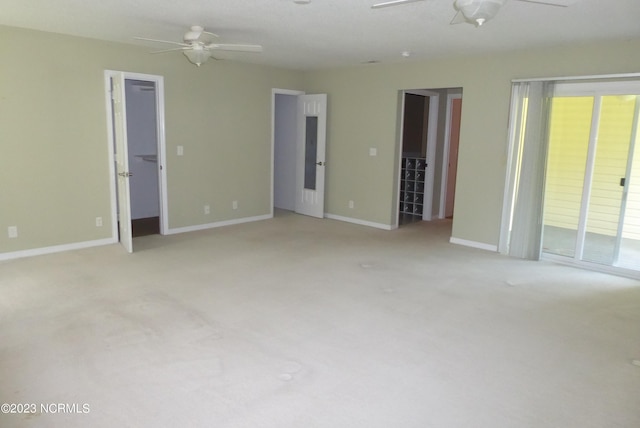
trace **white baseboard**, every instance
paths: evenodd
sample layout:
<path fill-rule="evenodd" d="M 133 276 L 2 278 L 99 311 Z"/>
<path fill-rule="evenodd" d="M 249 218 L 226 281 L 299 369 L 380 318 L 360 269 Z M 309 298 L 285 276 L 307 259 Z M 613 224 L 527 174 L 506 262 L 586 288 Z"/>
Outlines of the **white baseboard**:
<path fill-rule="evenodd" d="M 362 220 L 348 217 L 340 216 L 332 214 L 325 213 L 323 217 L 330 219 L 347 222 L 362 225 L 379 229 L 387 230 L 391 230 L 394 228 L 389 225 Z"/>
<path fill-rule="evenodd" d="M 106 239 L 87 241 L 76 243 L 51 246 L 5 253 L 0 253 L 0 261 L 36 256 L 54 253 L 87 248 L 105 245 L 114 244 L 118 242 L 116 238 L 106 238 Z"/>
<path fill-rule="evenodd" d="M 4 253 L 0 253 L 0 261 L 8 260 L 54 253 L 87 248 L 105 245 L 114 244 L 118 242 L 117 236 L 104 239 L 52 246 Z M 166 233 L 167 235 L 207 229 L 231 225 L 244 223 L 268 219 L 274 216 L 270 214 L 258 216 L 236 219 L 180 228 L 170 229 Z"/>
<path fill-rule="evenodd" d="M 226 226 L 240 224 L 250 222 L 258 221 L 273 218 L 273 214 L 267 214 L 265 215 L 235 219 L 204 224 L 170 229 L 168 229 L 166 234 L 169 235 L 203 230 Z"/>
<path fill-rule="evenodd" d="M 450 243 L 480 249 L 495 252 L 499 251 L 497 246 L 479 242 L 466 240 L 454 237 L 450 237 Z"/>

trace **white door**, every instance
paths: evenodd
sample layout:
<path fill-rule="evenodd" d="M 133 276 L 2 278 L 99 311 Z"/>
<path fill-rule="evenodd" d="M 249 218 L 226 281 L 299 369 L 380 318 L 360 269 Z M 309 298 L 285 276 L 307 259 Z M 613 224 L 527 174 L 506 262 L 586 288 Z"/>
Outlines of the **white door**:
<path fill-rule="evenodd" d="M 111 78 L 112 86 L 113 114 L 113 122 L 115 146 L 115 157 L 117 180 L 118 214 L 119 233 L 120 237 L 119 240 L 128 253 L 133 252 L 133 247 L 131 227 L 131 215 L 129 178 L 131 175 L 129 171 L 126 114 L 125 89 L 125 79 L 124 74 L 120 73 Z"/>
<path fill-rule="evenodd" d="M 326 124 L 327 94 L 315 94 L 313 95 L 300 95 L 298 99 L 298 131 L 296 171 L 296 196 L 295 209 L 297 213 L 320 218 L 324 216 L 325 153 L 326 141 Z"/>

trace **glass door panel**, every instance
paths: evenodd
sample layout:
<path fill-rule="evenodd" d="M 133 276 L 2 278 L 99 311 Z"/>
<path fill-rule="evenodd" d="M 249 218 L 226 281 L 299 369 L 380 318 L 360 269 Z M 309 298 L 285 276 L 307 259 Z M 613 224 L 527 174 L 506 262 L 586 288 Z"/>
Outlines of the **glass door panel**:
<path fill-rule="evenodd" d="M 631 145 L 628 162 L 629 166 L 625 183 L 626 187 L 626 198 L 624 199 L 622 221 L 622 230 L 619 240 L 619 248 L 617 266 L 629 269 L 640 270 L 640 134 L 638 131 L 638 122 L 640 114 L 640 97 L 636 96 L 636 104 L 635 121 L 631 138 Z"/>
<path fill-rule="evenodd" d="M 318 117 L 314 116 L 306 116 L 305 154 L 304 173 L 304 189 L 316 190 L 317 154 Z"/>
<path fill-rule="evenodd" d="M 552 254 L 574 257 L 576 248 L 587 159 L 594 102 L 594 97 L 554 97 L 552 101 L 545 188 L 543 231 L 543 251 Z"/>
<path fill-rule="evenodd" d="M 621 211 L 623 203 L 623 195 L 624 185 L 627 169 L 627 162 L 634 121 L 635 109 L 635 97 L 621 96 L 614 95 L 601 97 L 601 106 L 597 137 L 595 158 L 591 180 L 590 193 L 586 219 L 586 232 L 584 241 L 583 260 L 607 265 L 615 265 L 617 256 L 618 236 L 621 230 Z"/>
<path fill-rule="evenodd" d="M 638 130 L 640 114 L 640 95 L 619 95 L 625 92 L 618 92 L 614 95 L 604 93 L 573 96 L 569 94 L 553 97 L 549 129 L 549 140 L 545 181 L 543 232 L 543 252 L 568 257 L 587 262 L 636 270 L 640 270 L 640 141 Z"/>

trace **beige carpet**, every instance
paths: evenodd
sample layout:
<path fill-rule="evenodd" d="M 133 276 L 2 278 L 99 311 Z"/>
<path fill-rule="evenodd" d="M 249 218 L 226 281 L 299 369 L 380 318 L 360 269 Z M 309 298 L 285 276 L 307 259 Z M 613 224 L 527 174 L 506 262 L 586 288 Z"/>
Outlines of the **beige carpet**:
<path fill-rule="evenodd" d="M 320 220 L 286 213 L 266 221 L 168 237 L 152 236 L 135 239 L 136 254 L 127 255 L 116 245 L 0 263 L 0 403 L 36 403 L 37 413 L 0 414 L 0 427 L 120 427 L 309 428 L 545 427 L 580 428 L 640 427 L 640 368 L 632 363 L 640 357 L 640 282 L 548 263 L 514 260 L 487 252 L 449 244 L 450 222 L 416 223 L 390 232 L 329 220 Z"/>

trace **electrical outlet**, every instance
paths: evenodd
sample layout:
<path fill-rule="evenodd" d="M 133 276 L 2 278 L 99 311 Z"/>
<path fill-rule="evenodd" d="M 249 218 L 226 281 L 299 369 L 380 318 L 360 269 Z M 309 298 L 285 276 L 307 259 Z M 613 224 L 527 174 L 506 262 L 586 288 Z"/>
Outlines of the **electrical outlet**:
<path fill-rule="evenodd" d="M 210 205 L 205 205 L 204 208 L 204 214 L 208 215 L 209 213 L 210 215 Z"/>
<path fill-rule="evenodd" d="M 232 207 L 234 210 L 238 209 L 238 201 L 233 201 L 232 203 Z"/>
<path fill-rule="evenodd" d="M 18 236 L 18 231 L 17 226 L 12 226 L 8 227 L 8 237 L 11 238 L 17 238 Z"/>
<path fill-rule="evenodd" d="M 352 200 L 351 199 L 348 203 L 348 207 L 351 209 L 355 208 L 354 207 L 354 201 Z"/>
<path fill-rule="evenodd" d="M 373 156 L 371 157 L 377 156 L 377 148 L 370 148 L 369 151 L 369 156 Z"/>
<path fill-rule="evenodd" d="M 102 227 L 103 225 L 103 221 L 102 217 L 96 217 L 95 222 L 96 227 Z"/>

